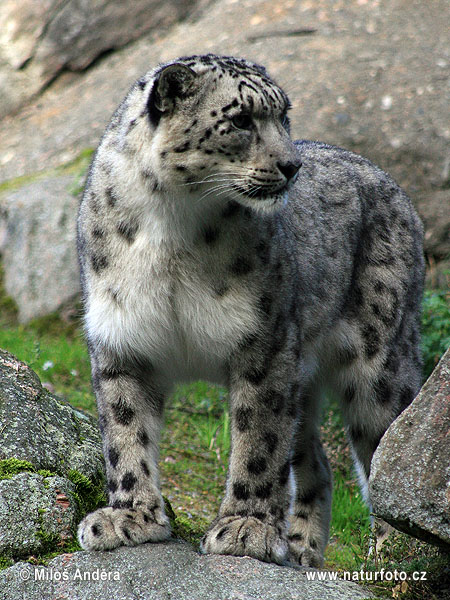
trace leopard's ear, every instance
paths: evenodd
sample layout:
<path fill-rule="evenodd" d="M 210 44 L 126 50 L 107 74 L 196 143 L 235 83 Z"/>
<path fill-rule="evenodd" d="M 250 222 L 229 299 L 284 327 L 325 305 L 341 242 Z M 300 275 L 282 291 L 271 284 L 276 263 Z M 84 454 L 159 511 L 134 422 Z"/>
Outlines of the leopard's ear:
<path fill-rule="evenodd" d="M 157 74 L 151 91 L 149 95 L 147 106 L 151 122 L 156 126 L 159 122 L 162 115 L 172 113 L 176 106 L 177 101 L 189 96 L 194 82 L 197 76 L 193 70 L 185 65 L 180 63 L 175 63 L 164 68 Z"/>

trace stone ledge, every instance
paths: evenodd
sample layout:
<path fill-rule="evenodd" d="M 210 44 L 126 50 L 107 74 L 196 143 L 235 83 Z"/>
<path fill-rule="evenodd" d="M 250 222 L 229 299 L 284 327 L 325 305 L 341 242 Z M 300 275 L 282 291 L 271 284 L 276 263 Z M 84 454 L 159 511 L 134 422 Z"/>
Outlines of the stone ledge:
<path fill-rule="evenodd" d="M 361 600 L 373 598 L 372 594 L 354 583 L 341 581 L 307 581 L 306 572 L 313 569 L 283 567 L 258 561 L 250 558 L 213 555 L 200 555 L 184 542 L 173 541 L 161 544 L 146 544 L 132 548 L 121 548 L 108 552 L 79 552 L 59 556 L 51 561 L 47 567 L 39 567 L 21 562 L 0 573 L 0 590 L 9 590 L 5 596 L 0 593 L 1 600 L 49 600 L 54 598 L 76 600 L 137 600 L 256 600 Z"/>

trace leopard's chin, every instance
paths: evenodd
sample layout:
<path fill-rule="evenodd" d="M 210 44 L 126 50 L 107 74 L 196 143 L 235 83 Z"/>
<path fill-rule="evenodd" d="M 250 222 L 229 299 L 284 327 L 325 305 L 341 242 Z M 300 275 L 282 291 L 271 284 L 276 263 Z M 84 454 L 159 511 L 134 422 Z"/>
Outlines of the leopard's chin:
<path fill-rule="evenodd" d="M 269 213 L 276 211 L 287 205 L 289 198 L 289 189 L 286 187 L 277 192 L 268 194 L 260 194 L 257 196 L 252 196 L 240 193 L 234 199 L 247 208 L 250 208 L 258 212 Z"/>

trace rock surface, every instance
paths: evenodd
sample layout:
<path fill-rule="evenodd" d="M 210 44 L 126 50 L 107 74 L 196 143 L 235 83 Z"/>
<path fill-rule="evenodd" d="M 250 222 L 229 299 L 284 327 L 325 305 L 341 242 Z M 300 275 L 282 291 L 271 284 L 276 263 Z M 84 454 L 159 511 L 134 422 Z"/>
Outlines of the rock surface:
<path fill-rule="evenodd" d="M 46 0 L 38 2 L 31 0 L 4 0 L 0 5 L 0 21 L 2 25 L 0 33 L 0 80 L 2 91 L 2 101 L 0 105 L 0 117 L 16 110 L 47 84 L 63 69 L 82 70 L 105 52 L 122 47 L 153 29 L 166 27 L 187 15 L 196 4 L 195 0 L 123 0 L 119 2 L 112 0 Z"/>
<path fill-rule="evenodd" d="M 71 470 L 75 470 L 92 480 L 98 480 L 103 474 L 103 460 L 100 435 L 95 420 L 51 394 L 41 386 L 38 376 L 26 365 L 7 352 L 0 350 L 0 428 L 2 432 L 0 443 L 0 460 L 11 458 L 28 461 L 37 469 L 46 469 L 64 476 Z"/>
<path fill-rule="evenodd" d="M 73 529 L 78 521 L 79 513 L 73 484 L 64 477 L 45 477 L 39 474 L 25 472 L 0 481 L 0 553 L 9 556 L 26 556 L 45 551 L 50 539 L 56 544 L 71 538 Z"/>
<path fill-rule="evenodd" d="M 414 401 L 387 430 L 373 457 L 370 480 L 370 493 L 374 512 L 398 529 L 427 541 L 434 543 L 450 551 L 450 349 L 448 349 Z"/>
<path fill-rule="evenodd" d="M 425 230 L 424 249 L 429 258 L 430 268 L 427 274 L 427 283 L 429 283 L 434 287 L 445 289 L 449 287 L 450 259 L 450 189 L 443 189 L 441 190 L 431 190 L 424 196 L 418 198 L 418 205 Z"/>
<path fill-rule="evenodd" d="M 100 496 L 104 483 L 104 468 L 100 435 L 94 420 L 55 397 L 42 387 L 37 375 L 26 365 L 7 352 L 0 350 L 0 470 L 3 474 L 12 465 L 13 469 L 11 474 L 0 475 L 0 552 L 13 557 L 25 556 L 48 549 L 49 540 L 56 544 L 71 537 L 81 516 L 82 503 L 87 502 L 87 495 L 91 493 Z M 81 480 L 81 489 L 77 488 L 76 482 Z"/>
<path fill-rule="evenodd" d="M 372 594 L 351 582 L 337 581 L 309 581 L 306 574 L 315 571 L 302 568 L 292 568 L 259 562 L 255 559 L 213 555 L 201 556 L 184 542 L 168 542 L 159 544 L 147 544 L 132 548 L 120 548 L 114 551 L 93 553 L 83 552 L 60 556 L 50 562 L 48 567 L 37 567 L 24 563 L 19 563 L 0 573 L 0 600 L 48 600 L 56 598 L 60 600 L 137 600 L 260 600 L 359 600 L 372 598 Z M 94 577 L 106 579 L 94 581 Z M 91 581 L 83 579 L 90 577 Z"/>
<path fill-rule="evenodd" d="M 14 298 L 19 310 L 19 320 L 23 322 L 55 311 L 78 294 L 80 289 L 78 261 L 76 251 L 76 218 L 79 200 L 70 190 L 75 177 L 67 175 L 59 177 L 55 175 L 24 185 L 18 189 L 0 194 L 1 219 L 0 226 L 3 230 L 2 240 L 5 281 L 5 288 L 8 294 Z"/>

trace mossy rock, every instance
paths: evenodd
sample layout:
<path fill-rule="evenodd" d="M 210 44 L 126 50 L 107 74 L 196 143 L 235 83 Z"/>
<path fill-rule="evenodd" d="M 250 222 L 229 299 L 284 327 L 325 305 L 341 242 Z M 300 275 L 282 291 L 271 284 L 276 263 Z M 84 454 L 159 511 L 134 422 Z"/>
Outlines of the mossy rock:
<path fill-rule="evenodd" d="M 73 543 L 77 525 L 83 515 L 106 503 L 103 458 L 101 440 L 95 420 L 56 397 L 43 388 L 36 374 L 26 365 L 7 352 L 0 350 L 0 427 L 2 438 L 0 442 L 0 554 L 8 560 L 37 555 L 41 560 L 43 556 L 67 549 Z"/>
<path fill-rule="evenodd" d="M 46 477 L 38 473 L 22 472 L 0 481 L 0 555 L 15 559 L 33 554 L 43 554 L 55 549 L 58 545 L 63 546 L 65 542 L 72 539 L 74 530 L 78 521 L 80 509 L 76 498 L 75 487 L 68 479 L 58 476 Z"/>
<path fill-rule="evenodd" d="M 37 374 L 25 364 L 7 352 L 0 350 L 0 426 L 2 433 L 0 444 L 0 460 L 11 459 L 29 462 L 35 471 L 46 470 L 66 477 L 71 470 L 79 472 L 92 482 L 97 482 L 103 478 L 104 466 L 101 439 L 95 419 L 53 395 L 43 388 Z M 18 472 L 30 470 L 29 466 L 18 466 Z"/>

